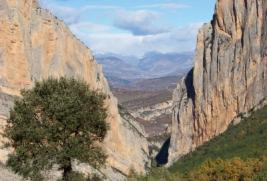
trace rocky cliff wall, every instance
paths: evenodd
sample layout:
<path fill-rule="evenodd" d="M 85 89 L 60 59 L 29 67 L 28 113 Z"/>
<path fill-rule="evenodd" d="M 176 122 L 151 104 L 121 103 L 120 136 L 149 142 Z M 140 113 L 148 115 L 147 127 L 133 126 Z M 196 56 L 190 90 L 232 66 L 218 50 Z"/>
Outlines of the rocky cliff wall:
<path fill-rule="evenodd" d="M 0 107 L 1 125 L 3 125 L 5 120 L 8 116 L 9 109 L 12 105 L 13 98 L 20 95 L 20 90 L 24 88 L 28 88 L 32 87 L 35 81 L 44 79 L 50 76 L 56 77 L 65 76 L 71 76 L 83 79 L 94 89 L 98 89 L 108 95 L 108 99 L 106 101 L 106 105 L 108 109 L 108 120 L 111 128 L 105 141 L 104 146 L 109 156 L 107 166 L 102 172 L 112 180 L 121 180 L 123 174 L 127 174 L 130 169 L 134 169 L 138 172 L 143 172 L 148 161 L 148 148 L 146 140 L 142 134 L 137 129 L 133 129 L 129 121 L 122 118 L 119 114 L 117 106 L 117 100 L 113 97 L 106 80 L 102 72 L 102 67 L 96 63 L 90 50 L 70 32 L 66 25 L 48 12 L 39 7 L 37 0 L 0 0 Z M 6 159 L 5 151 L 0 156 L 1 161 Z"/>
<path fill-rule="evenodd" d="M 232 120 L 242 113 L 247 112 L 261 102 L 267 95 L 267 62 L 266 58 L 267 52 L 266 46 L 267 42 L 267 21 L 266 16 L 267 4 L 267 0 L 217 0 L 215 13 L 212 22 L 204 25 L 199 32 L 194 60 L 194 67 L 182 81 L 178 85 L 173 96 L 173 116 L 171 141 L 169 151 L 169 165 L 183 155 L 193 150 L 200 145 L 226 130 Z"/>

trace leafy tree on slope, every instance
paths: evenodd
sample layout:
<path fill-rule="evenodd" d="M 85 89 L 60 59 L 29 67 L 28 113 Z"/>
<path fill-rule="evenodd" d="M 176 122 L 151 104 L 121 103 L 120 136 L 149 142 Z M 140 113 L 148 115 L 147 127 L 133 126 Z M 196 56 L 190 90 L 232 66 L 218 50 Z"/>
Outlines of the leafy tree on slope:
<path fill-rule="evenodd" d="M 72 168 L 72 161 L 77 160 L 81 162 L 87 163 L 96 168 L 98 168 L 104 164 L 106 159 L 106 155 L 99 145 L 103 140 L 107 132 L 108 128 L 106 121 L 107 114 L 104 105 L 104 95 L 95 91 L 91 90 L 85 82 L 67 78 L 53 79 L 51 78 L 45 81 L 37 82 L 34 88 L 30 90 L 22 90 L 22 98 L 15 101 L 14 107 L 10 112 L 10 117 L 8 121 L 8 125 L 5 130 L 5 135 L 10 141 L 8 145 L 14 147 L 14 153 L 10 154 L 7 164 L 12 170 L 26 178 L 33 180 L 43 180 L 42 171 L 51 169 L 54 165 L 58 165 L 59 169 L 63 171 L 63 180 L 71 181 L 73 173 Z"/>

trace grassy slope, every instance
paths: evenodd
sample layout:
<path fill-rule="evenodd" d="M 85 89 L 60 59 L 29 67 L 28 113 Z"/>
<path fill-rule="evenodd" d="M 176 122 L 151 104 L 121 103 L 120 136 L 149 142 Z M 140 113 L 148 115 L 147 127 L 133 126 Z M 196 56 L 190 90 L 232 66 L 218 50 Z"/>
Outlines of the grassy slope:
<path fill-rule="evenodd" d="M 164 168 L 157 168 L 153 169 L 147 176 L 138 176 L 131 180 L 141 180 L 151 181 L 158 180 L 193 180 L 187 177 L 195 171 L 200 169 L 209 160 L 214 160 L 219 159 L 226 160 L 226 162 L 233 160 L 237 157 L 245 162 L 252 159 L 256 159 L 264 157 L 266 158 L 267 154 L 267 106 L 252 114 L 249 118 L 244 118 L 241 123 L 235 126 L 230 126 L 228 130 L 219 136 L 208 142 L 193 152 L 183 157 L 167 170 L 161 170 Z M 257 175 L 261 176 L 260 180 L 267 181 L 267 165 L 265 160 L 263 168 Z M 227 180 L 226 178 L 221 180 Z"/>
<path fill-rule="evenodd" d="M 267 106 L 252 114 L 249 118 L 245 118 L 240 124 L 235 126 L 231 126 L 228 130 L 221 135 L 217 137 L 200 147 L 195 151 L 187 155 L 174 164 L 170 169 L 171 173 L 178 171 L 184 173 L 197 167 L 205 161 L 209 159 L 214 159 L 218 158 L 225 159 L 230 159 L 236 157 L 240 157 L 241 159 L 254 158 L 258 158 L 261 156 L 267 156 Z"/>

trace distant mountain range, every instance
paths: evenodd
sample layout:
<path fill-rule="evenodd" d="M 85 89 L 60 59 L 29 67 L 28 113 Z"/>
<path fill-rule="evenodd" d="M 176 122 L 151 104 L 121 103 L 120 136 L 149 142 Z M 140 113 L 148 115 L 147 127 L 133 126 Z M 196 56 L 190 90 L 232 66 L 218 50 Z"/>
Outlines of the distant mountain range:
<path fill-rule="evenodd" d="M 117 87 L 126 86 L 130 86 L 134 82 L 141 80 L 147 79 L 151 79 L 163 77 L 176 76 L 181 76 L 185 74 L 192 67 L 192 63 L 193 53 L 189 52 L 183 53 L 167 53 L 165 54 L 157 52 L 150 52 L 146 54 L 141 58 L 139 58 L 132 56 L 123 56 L 115 54 L 99 54 L 95 55 L 97 62 L 103 65 L 104 72 L 108 80 L 112 86 Z"/>

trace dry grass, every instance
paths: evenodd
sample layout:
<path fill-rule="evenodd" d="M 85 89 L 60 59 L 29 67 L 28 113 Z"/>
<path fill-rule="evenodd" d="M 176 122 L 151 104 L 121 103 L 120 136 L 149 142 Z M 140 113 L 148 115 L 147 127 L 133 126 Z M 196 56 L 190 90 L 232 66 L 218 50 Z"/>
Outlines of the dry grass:
<path fill-rule="evenodd" d="M 0 181 L 21 181 L 23 180 L 22 177 L 19 176 L 14 173 L 8 169 L 1 165 L 0 168 Z"/>

